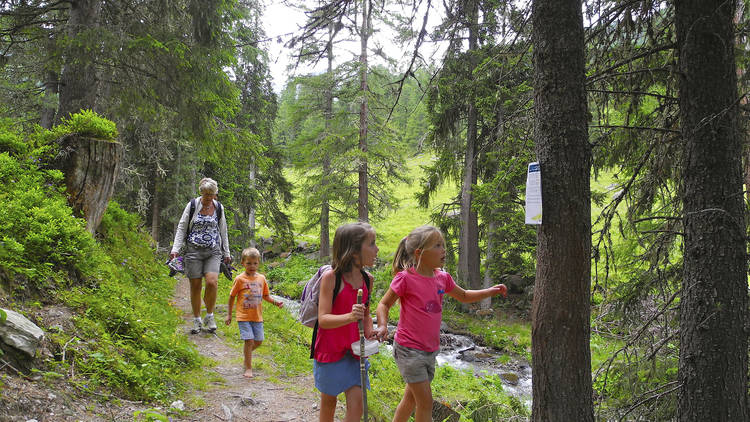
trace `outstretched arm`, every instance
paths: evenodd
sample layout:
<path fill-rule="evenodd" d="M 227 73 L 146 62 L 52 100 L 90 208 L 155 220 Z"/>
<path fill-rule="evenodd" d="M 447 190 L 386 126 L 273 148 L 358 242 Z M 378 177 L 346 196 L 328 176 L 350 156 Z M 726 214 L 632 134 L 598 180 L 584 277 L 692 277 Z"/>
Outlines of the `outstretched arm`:
<path fill-rule="evenodd" d="M 274 300 L 270 294 L 268 295 L 264 295 L 263 298 L 266 301 L 280 308 L 284 307 L 283 306 L 283 302 Z"/>
<path fill-rule="evenodd" d="M 465 290 L 457 285 L 449 292 L 446 294 L 463 303 L 471 303 L 479 301 L 486 298 L 502 294 L 504 298 L 507 297 L 507 287 L 503 284 L 499 284 L 489 288 L 480 290 Z"/>
<path fill-rule="evenodd" d="M 388 333 L 387 327 L 388 319 L 388 314 L 391 308 L 400 297 L 389 287 L 389 288 L 377 306 L 376 311 L 378 326 L 375 335 L 381 341 L 386 340 Z"/>

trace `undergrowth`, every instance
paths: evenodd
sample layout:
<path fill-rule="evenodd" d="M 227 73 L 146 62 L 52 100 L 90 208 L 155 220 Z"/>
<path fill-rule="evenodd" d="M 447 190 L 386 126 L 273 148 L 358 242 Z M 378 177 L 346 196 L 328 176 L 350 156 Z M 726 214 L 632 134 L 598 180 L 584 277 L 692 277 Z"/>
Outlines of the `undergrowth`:
<path fill-rule="evenodd" d="M 185 374 L 199 367 L 201 360 L 189 340 L 176 329 L 181 322 L 178 311 L 169 303 L 174 291 L 174 281 L 157 262 L 147 234 L 142 229 L 138 216 L 127 213 L 112 201 L 103 217 L 97 240 L 86 230 L 84 221 L 75 217 L 66 200 L 62 174 L 48 167 L 55 151 L 54 140 L 71 133 L 113 139 L 117 134 L 114 124 L 88 111 L 72 117 L 50 131 L 39 128 L 31 133 L 23 133 L 7 120 L 0 121 L 0 182 L 5 188 L 0 194 L 0 218 L 5 224 L 0 240 L 0 289 L 4 294 L 0 304 L 24 314 L 32 320 L 41 321 L 46 306 L 67 306 L 74 314 L 65 329 L 45 327 L 54 358 L 46 362 L 45 373 L 65 378 L 82 390 L 105 396 L 111 395 L 146 401 L 166 401 L 185 388 Z"/>

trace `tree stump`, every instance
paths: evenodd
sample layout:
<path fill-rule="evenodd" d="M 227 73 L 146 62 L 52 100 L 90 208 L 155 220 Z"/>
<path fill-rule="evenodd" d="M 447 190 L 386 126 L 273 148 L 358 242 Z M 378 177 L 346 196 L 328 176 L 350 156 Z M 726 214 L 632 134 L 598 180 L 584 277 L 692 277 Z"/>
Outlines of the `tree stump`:
<path fill-rule="evenodd" d="M 54 166 L 63 172 L 69 203 L 73 209 L 76 216 L 86 219 L 86 228 L 92 235 L 96 232 L 113 192 L 122 154 L 122 145 L 116 141 L 104 140 L 72 134 L 64 137 L 60 141 L 60 151 L 55 159 Z"/>
<path fill-rule="evenodd" d="M 449 422 L 458 422 L 460 418 L 459 414 L 444 404 L 437 400 L 433 400 L 432 421 Z"/>

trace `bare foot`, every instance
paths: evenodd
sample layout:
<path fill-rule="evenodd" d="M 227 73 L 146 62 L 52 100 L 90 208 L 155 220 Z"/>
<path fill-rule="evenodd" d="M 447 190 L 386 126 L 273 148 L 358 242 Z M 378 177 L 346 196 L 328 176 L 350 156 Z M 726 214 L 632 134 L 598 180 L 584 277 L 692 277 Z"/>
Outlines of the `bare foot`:
<path fill-rule="evenodd" d="M 253 378 L 253 373 L 252 369 L 248 369 L 244 372 L 243 376 L 246 378 Z"/>

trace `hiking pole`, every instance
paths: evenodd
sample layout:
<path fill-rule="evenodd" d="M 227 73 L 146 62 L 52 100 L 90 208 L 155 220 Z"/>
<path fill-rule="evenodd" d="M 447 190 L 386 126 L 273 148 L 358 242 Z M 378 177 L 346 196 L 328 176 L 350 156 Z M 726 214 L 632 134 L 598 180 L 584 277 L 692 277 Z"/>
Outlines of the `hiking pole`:
<path fill-rule="evenodd" d="M 365 347 L 364 324 L 364 317 L 358 321 L 358 326 L 360 338 L 360 369 L 363 404 L 363 421 L 367 422 L 367 393 L 366 384 L 367 372 L 365 364 Z M 357 296 L 357 303 L 362 305 L 363 293 L 362 289 L 358 289 Z"/>

